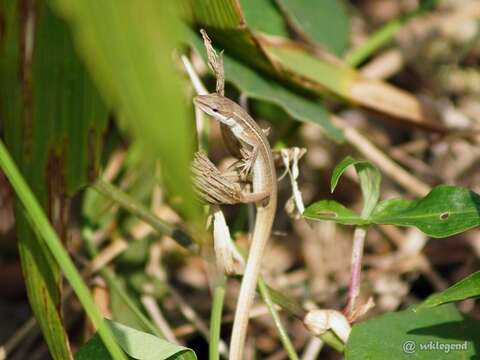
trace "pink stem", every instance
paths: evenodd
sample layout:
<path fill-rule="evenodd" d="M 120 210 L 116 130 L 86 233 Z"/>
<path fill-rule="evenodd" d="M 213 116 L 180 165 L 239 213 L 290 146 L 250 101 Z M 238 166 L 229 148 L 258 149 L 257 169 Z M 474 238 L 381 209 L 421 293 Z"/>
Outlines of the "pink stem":
<path fill-rule="evenodd" d="M 344 313 L 348 316 L 352 315 L 355 307 L 355 303 L 359 295 L 360 291 L 360 287 L 361 267 L 365 240 L 367 229 L 363 227 L 357 227 L 354 232 L 353 239 L 353 243 L 351 265 L 351 276 L 350 280 L 348 296 L 348 301 Z"/>

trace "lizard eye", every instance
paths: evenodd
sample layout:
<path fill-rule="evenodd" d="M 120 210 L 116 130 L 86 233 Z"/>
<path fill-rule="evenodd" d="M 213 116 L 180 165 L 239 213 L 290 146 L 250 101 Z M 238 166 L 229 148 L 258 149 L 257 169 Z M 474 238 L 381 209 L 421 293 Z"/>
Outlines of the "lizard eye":
<path fill-rule="evenodd" d="M 216 113 L 218 112 L 218 109 L 216 108 L 212 108 L 212 111 Z"/>

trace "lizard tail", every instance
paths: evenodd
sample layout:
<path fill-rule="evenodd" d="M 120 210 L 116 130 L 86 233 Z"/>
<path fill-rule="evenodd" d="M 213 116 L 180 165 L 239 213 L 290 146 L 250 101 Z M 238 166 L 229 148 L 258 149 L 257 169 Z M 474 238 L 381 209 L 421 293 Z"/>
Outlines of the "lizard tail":
<path fill-rule="evenodd" d="M 250 310 L 254 300 L 257 281 L 260 270 L 261 260 L 263 256 L 264 249 L 270 235 L 271 230 L 275 214 L 276 200 L 270 199 L 269 204 L 264 207 L 258 207 L 255 226 L 253 234 L 247 262 L 241 286 L 235 313 L 231 340 L 230 345 L 229 360 L 243 360 L 243 352 L 246 336 Z"/>

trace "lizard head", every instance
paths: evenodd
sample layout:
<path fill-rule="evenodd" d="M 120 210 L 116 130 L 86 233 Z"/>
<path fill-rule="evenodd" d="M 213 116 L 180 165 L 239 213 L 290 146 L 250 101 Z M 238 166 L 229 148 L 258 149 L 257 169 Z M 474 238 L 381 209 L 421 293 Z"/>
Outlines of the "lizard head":
<path fill-rule="evenodd" d="M 194 98 L 195 105 L 199 107 L 202 111 L 211 116 L 218 121 L 228 126 L 233 126 L 235 122 L 232 117 L 233 117 L 233 110 L 232 103 L 234 102 L 227 98 L 214 93 L 213 94 L 203 95 L 199 95 Z"/>

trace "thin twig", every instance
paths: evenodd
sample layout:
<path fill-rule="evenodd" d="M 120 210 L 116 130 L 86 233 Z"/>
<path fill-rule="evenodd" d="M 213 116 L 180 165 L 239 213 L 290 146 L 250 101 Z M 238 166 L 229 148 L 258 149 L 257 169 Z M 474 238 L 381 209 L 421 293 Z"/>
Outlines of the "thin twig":
<path fill-rule="evenodd" d="M 35 317 L 32 316 L 22 325 L 15 332 L 4 344 L 5 345 L 0 346 L 0 360 L 7 359 L 9 355 L 23 340 L 27 336 L 35 329 L 37 329 L 37 323 Z"/>
<path fill-rule="evenodd" d="M 168 290 L 178 306 L 181 312 L 187 320 L 189 320 L 202 335 L 207 341 L 210 337 L 209 330 L 207 326 L 203 320 L 197 315 L 195 311 L 185 300 L 182 295 L 178 292 L 171 286 Z M 226 358 L 228 355 L 228 349 L 226 343 L 220 339 L 218 345 L 218 349 L 221 354 Z"/>
<path fill-rule="evenodd" d="M 125 193 L 106 181 L 99 179 L 94 185 L 94 189 L 116 202 L 119 206 L 135 215 L 147 223 L 160 233 L 169 236 L 182 246 L 187 248 L 194 253 L 198 253 L 198 247 L 187 233 L 183 230 L 159 218 L 134 198 Z"/>
<path fill-rule="evenodd" d="M 109 263 L 128 248 L 129 244 L 125 240 L 121 239 L 116 239 L 104 248 L 102 250 L 90 263 L 87 269 L 90 274 L 92 274 L 98 271 Z"/>
<path fill-rule="evenodd" d="M 35 317 L 31 316 L 27 321 L 20 326 L 15 332 L 0 348 L 0 360 L 6 359 L 9 355 L 23 340 L 27 336 L 31 334 L 34 330 L 38 330 L 37 323 Z M 114 259 L 118 254 L 119 245 L 122 241 L 114 242 L 116 245 L 112 248 L 108 246 L 99 253 L 87 266 L 81 273 L 82 278 L 86 278 L 106 265 Z M 67 285 L 62 298 L 62 304 L 66 302 L 70 298 L 73 293 L 72 288 Z"/>
<path fill-rule="evenodd" d="M 198 95 L 207 95 L 208 93 L 207 89 L 206 89 L 193 67 L 189 59 L 184 55 L 182 55 L 181 58 L 185 68 L 194 88 Z"/>
<path fill-rule="evenodd" d="M 162 313 L 154 297 L 150 295 L 141 295 L 141 301 L 150 317 L 163 334 L 168 341 L 176 344 L 180 344 L 179 340 L 177 339 L 165 318 Z"/>
<path fill-rule="evenodd" d="M 301 360 L 316 360 L 318 357 L 318 355 L 322 349 L 324 344 L 322 340 L 320 338 L 316 337 L 311 337 L 305 347 Z"/>

